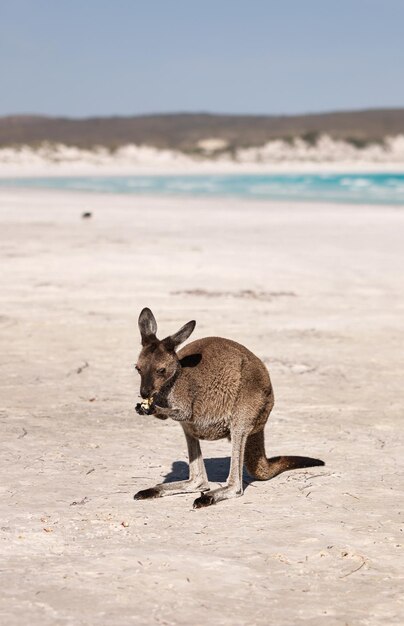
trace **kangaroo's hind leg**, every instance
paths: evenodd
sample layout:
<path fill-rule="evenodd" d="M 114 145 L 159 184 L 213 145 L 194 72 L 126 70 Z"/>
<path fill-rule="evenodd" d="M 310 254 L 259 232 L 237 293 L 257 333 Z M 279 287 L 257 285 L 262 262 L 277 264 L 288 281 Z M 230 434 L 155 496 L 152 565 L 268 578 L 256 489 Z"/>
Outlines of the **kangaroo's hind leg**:
<path fill-rule="evenodd" d="M 199 440 L 193 437 L 185 432 L 188 450 L 189 464 L 189 477 L 187 480 L 156 484 L 154 487 L 137 492 L 134 497 L 135 500 L 146 499 L 178 494 L 185 493 L 189 493 L 209 490 L 208 480 L 200 446 Z"/>
<path fill-rule="evenodd" d="M 223 500 L 241 496 L 243 493 L 243 484 L 242 477 L 244 456 L 244 452 L 248 434 L 242 429 L 236 429 L 231 431 L 232 452 L 230 469 L 227 481 L 226 486 L 208 492 L 203 494 L 194 501 L 193 508 L 199 508 L 209 506 Z"/>
<path fill-rule="evenodd" d="M 204 493 L 194 501 L 194 508 L 209 506 L 223 500 L 243 495 L 243 481 L 242 477 L 245 451 L 249 435 L 257 428 L 264 427 L 274 403 L 272 388 L 269 380 L 257 390 L 254 378 L 252 378 L 249 385 L 242 389 L 237 402 L 237 407 L 232 418 L 231 435 L 232 449 L 230 470 L 226 486 Z"/>

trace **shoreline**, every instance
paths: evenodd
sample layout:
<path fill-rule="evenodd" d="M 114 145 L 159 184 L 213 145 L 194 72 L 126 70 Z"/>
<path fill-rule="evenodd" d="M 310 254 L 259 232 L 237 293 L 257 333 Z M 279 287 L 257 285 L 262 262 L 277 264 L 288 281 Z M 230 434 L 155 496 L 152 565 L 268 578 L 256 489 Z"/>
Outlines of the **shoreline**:
<path fill-rule="evenodd" d="M 70 170 L 64 174 L 23 176 L 7 177 L 0 175 L 0 189 L 52 190 L 75 194 L 80 193 L 88 195 L 125 196 L 156 199 L 172 198 L 183 203 L 192 199 L 215 199 L 220 202 L 224 199 L 258 202 L 277 202 L 281 205 L 293 203 L 299 204 L 304 203 L 362 206 L 360 205 L 404 207 L 404 173 L 380 172 L 375 173 L 346 171 L 342 172 L 305 172 L 295 173 L 289 170 L 288 172 L 252 172 L 212 174 L 205 172 L 194 173 L 189 171 L 183 176 L 177 172 L 139 173 L 132 176 L 124 173 L 104 175 L 98 171 L 97 176 L 80 173 L 72 174 Z"/>
<path fill-rule="evenodd" d="M 172 205 L 172 209 L 178 209 L 179 205 L 194 205 L 199 209 L 202 205 L 204 210 L 215 210 L 217 205 L 232 211 L 250 209 L 275 211 L 275 210 L 320 212 L 324 210 L 329 211 L 355 211 L 384 210 L 399 211 L 403 208 L 403 204 L 383 202 L 359 202 L 316 199 L 304 199 L 300 200 L 259 197 L 244 197 L 233 195 L 213 196 L 204 196 L 173 194 L 168 195 L 149 193 L 133 193 L 101 192 L 97 190 L 69 189 L 46 187 L 40 187 L 4 186 L 0 185 L 0 199 L 9 197 L 17 199 L 21 197 L 41 199 L 42 194 L 46 199 L 54 195 L 56 200 L 68 200 L 70 196 L 74 199 L 89 202 L 92 198 L 96 203 L 113 202 L 122 202 L 131 205 L 141 203 L 153 208 L 160 205 Z"/>
<path fill-rule="evenodd" d="M 33 178 L 82 177 L 157 176 L 238 175 L 265 175 L 334 174 L 404 174 L 404 163 L 391 162 L 381 163 L 348 161 L 336 163 L 322 163 L 314 162 L 300 163 L 296 162 L 265 164 L 235 163 L 198 163 L 182 165 L 178 164 L 162 165 L 109 165 L 103 166 L 84 163 L 73 164 L 69 163 L 49 164 L 39 166 L 27 165 L 10 165 L 0 164 L 0 178 Z"/>

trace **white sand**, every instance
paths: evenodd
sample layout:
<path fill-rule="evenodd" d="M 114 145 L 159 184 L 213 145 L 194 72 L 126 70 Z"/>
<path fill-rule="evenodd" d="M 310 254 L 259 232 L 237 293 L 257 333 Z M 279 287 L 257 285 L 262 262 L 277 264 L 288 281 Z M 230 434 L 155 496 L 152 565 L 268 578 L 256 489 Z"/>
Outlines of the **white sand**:
<path fill-rule="evenodd" d="M 1 309 L 0 314 L 0 417 L 2 433 L 1 473 L 0 623 L 8 626 L 165 624 L 254 625 L 375 625 L 404 624 L 403 495 L 403 329 L 404 212 L 401 208 L 274 204 L 223 200 L 152 199 L 22 190 L 0 190 Z M 243 497 L 194 512 L 190 495 L 134 503 L 132 494 L 168 476 L 185 474 L 185 442 L 179 425 L 134 414 L 138 381 L 132 366 L 139 348 L 136 317 L 145 304 L 153 308 L 164 335 L 193 317 L 198 321 L 195 338 L 218 333 L 244 343 L 269 364 L 277 402 L 267 429 L 267 454 L 303 454 L 324 458 L 327 467 L 286 473 L 268 483 L 251 483 Z M 212 481 L 225 481 L 230 447 L 226 440 L 202 445 Z M 82 221 L 81 211 L 93 210 L 93 219 Z M 197 289 L 215 293 L 188 295 L 182 292 Z"/>

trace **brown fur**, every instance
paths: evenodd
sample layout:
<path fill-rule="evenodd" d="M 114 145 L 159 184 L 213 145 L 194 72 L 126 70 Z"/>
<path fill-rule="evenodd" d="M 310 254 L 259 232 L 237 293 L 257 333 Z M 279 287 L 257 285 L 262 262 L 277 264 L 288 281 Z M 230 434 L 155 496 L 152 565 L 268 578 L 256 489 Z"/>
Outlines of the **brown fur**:
<path fill-rule="evenodd" d="M 264 427 L 274 404 L 274 396 L 268 371 L 262 361 L 245 347 L 231 340 L 215 337 L 200 339 L 190 343 L 176 353 L 176 347 L 188 338 L 196 324 L 190 321 L 175 334 L 161 341 L 156 338 L 157 325 L 150 309 L 143 309 L 139 319 L 143 347 L 137 365 L 141 375 L 141 393 L 144 398 L 154 396 L 154 416 L 164 419 L 169 417 L 180 422 L 187 440 L 190 463 L 190 479 L 176 483 L 164 483 L 138 493 L 134 498 L 139 499 L 197 490 L 208 491 L 195 501 L 194 506 L 199 508 L 243 493 L 242 470 L 244 460 L 249 473 L 258 480 L 267 480 L 286 470 L 325 464 L 320 460 L 303 457 L 279 457 L 267 460 L 264 442 Z M 232 461 L 227 486 L 210 491 L 198 440 L 214 440 L 229 437 L 232 442 Z"/>

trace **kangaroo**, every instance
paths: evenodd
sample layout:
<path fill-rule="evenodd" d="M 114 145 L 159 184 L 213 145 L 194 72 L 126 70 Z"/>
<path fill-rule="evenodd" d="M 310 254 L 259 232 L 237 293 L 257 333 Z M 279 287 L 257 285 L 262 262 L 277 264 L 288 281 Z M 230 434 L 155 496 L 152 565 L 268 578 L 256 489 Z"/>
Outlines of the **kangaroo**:
<path fill-rule="evenodd" d="M 196 325 L 196 321 L 190 321 L 172 335 L 160 340 L 156 337 L 157 325 L 154 315 L 149 308 L 143 308 L 138 319 L 142 348 L 136 366 L 141 378 L 140 393 L 145 402 L 136 408 L 138 412 L 151 414 L 160 419 L 170 418 L 179 422 L 183 429 L 187 442 L 189 462 L 189 479 L 180 481 L 158 484 L 135 494 L 134 500 L 153 498 L 182 493 L 200 492 L 200 496 L 193 503 L 194 509 L 209 506 L 220 501 L 241 496 L 243 492 L 242 472 L 244 462 L 249 475 L 258 480 L 268 480 L 287 470 L 324 465 L 323 461 L 307 457 L 291 456 L 267 458 L 265 453 L 264 428 L 274 404 L 274 396 L 269 374 L 263 362 L 245 347 L 231 340 L 217 337 L 208 337 L 191 342 L 177 352 L 178 346 L 188 339 Z M 210 490 L 199 440 L 215 440 L 228 437 L 232 447 L 230 470 L 226 486 Z"/>

